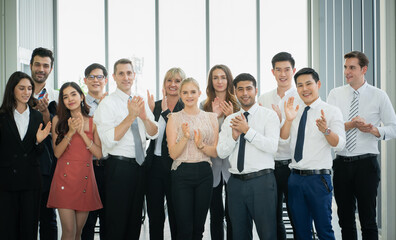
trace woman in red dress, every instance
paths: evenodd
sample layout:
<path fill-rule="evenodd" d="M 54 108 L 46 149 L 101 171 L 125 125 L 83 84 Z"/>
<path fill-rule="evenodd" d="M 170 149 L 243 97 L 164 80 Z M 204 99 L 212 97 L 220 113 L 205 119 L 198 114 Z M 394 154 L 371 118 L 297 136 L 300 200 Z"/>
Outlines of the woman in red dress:
<path fill-rule="evenodd" d="M 103 207 L 98 192 L 92 164 L 92 154 L 99 159 L 102 157 L 100 140 L 93 120 L 88 116 L 89 108 L 85 102 L 85 97 L 80 87 L 74 81 L 63 84 L 60 90 L 57 114 L 53 119 L 52 137 L 55 155 L 58 159 L 51 187 L 47 206 L 53 208 L 57 208 L 59 213 L 62 227 L 62 240 L 73 239 L 79 240 L 81 237 L 81 232 L 87 218 L 89 211 L 97 210 Z"/>

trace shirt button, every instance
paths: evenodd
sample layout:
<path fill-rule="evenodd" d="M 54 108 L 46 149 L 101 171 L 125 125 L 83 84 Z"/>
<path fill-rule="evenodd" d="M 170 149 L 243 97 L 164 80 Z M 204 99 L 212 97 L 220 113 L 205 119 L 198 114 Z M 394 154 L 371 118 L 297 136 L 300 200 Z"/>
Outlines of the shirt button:
<path fill-rule="evenodd" d="M 85 179 L 88 179 L 88 176 L 85 176 Z"/>
<path fill-rule="evenodd" d="M 69 165 L 71 163 L 68 162 L 65 164 Z"/>
<path fill-rule="evenodd" d="M 66 175 L 68 174 L 64 174 L 64 177 L 68 176 Z"/>
<path fill-rule="evenodd" d="M 87 191 L 84 189 L 83 192 L 84 193 Z"/>
<path fill-rule="evenodd" d="M 61 189 L 64 190 L 64 186 L 61 186 Z"/>
<path fill-rule="evenodd" d="M 91 165 L 87 164 L 87 168 L 88 167 Z"/>

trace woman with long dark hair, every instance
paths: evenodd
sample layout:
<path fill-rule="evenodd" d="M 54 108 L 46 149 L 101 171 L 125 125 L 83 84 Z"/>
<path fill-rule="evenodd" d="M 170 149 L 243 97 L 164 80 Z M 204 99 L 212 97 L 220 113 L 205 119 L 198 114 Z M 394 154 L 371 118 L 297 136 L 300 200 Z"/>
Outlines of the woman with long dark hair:
<path fill-rule="evenodd" d="M 53 137 L 54 153 L 58 160 L 51 186 L 47 207 L 57 208 L 59 213 L 62 227 L 62 240 L 72 239 L 79 240 L 81 236 L 82 229 L 88 216 L 88 212 L 102 208 L 102 204 L 99 195 L 93 170 L 92 161 L 92 155 L 100 159 L 102 155 L 100 140 L 93 120 L 89 115 L 89 108 L 85 101 L 85 97 L 80 87 L 75 82 L 68 82 L 63 84 L 60 90 L 57 112 L 57 114 L 53 119 L 52 135 Z"/>
<path fill-rule="evenodd" d="M 10 76 L 5 89 L 3 101 L 0 110 L 0 150 L 1 154 L 0 163 L 0 234 L 2 239 L 33 240 L 37 240 L 37 235 L 41 189 L 41 176 L 38 157 L 43 147 L 41 143 L 49 134 L 51 127 L 50 121 L 43 130 L 43 121 L 42 114 L 32 108 L 34 100 L 32 94 L 34 91 L 34 83 L 30 76 L 22 72 L 15 72 Z"/>
<path fill-rule="evenodd" d="M 184 109 L 176 113 L 172 113 L 169 118 L 166 130 L 168 144 L 170 156 L 173 160 L 171 177 L 172 181 L 172 194 L 175 210 L 177 229 L 177 239 L 183 240 L 192 239 L 202 239 L 204 230 L 204 226 L 211 199 L 213 180 L 210 157 L 217 157 L 216 149 L 218 138 L 218 123 L 216 114 L 205 112 L 199 109 L 198 104 L 198 100 L 201 92 L 197 81 L 192 78 L 187 78 L 181 83 L 179 93 L 180 97 L 184 104 Z"/>
<path fill-rule="evenodd" d="M 200 103 L 200 108 L 206 111 L 216 113 L 219 125 L 219 131 L 225 118 L 232 113 L 239 111 L 240 108 L 234 94 L 233 78 L 230 69 L 224 65 L 215 65 L 210 69 L 208 76 L 208 82 L 206 91 L 207 99 Z M 230 175 L 229 171 L 230 165 L 228 158 L 222 159 L 218 157 L 214 158 L 211 158 L 213 175 L 213 190 L 210 211 L 210 219 L 211 239 L 216 240 L 224 240 L 224 229 L 223 225 L 224 221 L 224 217 L 226 217 L 227 225 L 227 238 L 228 240 L 232 239 L 232 231 L 231 222 L 228 213 L 228 205 L 226 200 L 225 209 L 223 203 L 223 187 L 229 179 Z"/>

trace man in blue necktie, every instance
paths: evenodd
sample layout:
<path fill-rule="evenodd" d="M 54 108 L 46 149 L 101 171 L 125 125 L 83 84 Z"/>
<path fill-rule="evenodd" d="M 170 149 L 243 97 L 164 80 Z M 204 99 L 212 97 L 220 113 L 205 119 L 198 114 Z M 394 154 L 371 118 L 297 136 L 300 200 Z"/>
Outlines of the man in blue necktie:
<path fill-rule="evenodd" d="M 342 115 L 339 109 L 322 101 L 319 96 L 319 91 L 321 84 L 319 77 L 315 70 L 308 68 L 303 68 L 295 74 L 294 78 L 299 96 L 303 102 L 295 107 L 293 96 L 284 105 L 286 118 L 280 134 L 282 141 L 289 141 L 293 157 L 290 165 L 291 173 L 288 182 L 289 199 L 288 200 L 290 209 L 295 226 L 295 231 L 298 239 L 312 239 L 312 222 L 314 220 L 319 239 L 335 239 L 331 223 L 332 186 L 331 179 L 332 157 L 331 152 L 331 148 L 342 149 L 345 145 L 345 133 L 343 124 Z"/>
<path fill-rule="evenodd" d="M 244 73 L 237 76 L 233 82 L 237 99 L 241 105 L 241 111 L 230 115 L 224 120 L 219 136 L 219 142 L 217 148 L 218 157 L 225 158 L 229 156 L 231 168 L 229 169 L 231 176 L 227 185 L 229 213 L 232 225 L 233 239 L 252 239 L 252 234 L 253 220 L 255 224 L 260 240 L 272 240 L 277 239 L 276 224 L 277 189 L 275 177 L 273 172 L 274 166 L 274 155 L 277 151 L 279 138 L 279 119 L 276 113 L 272 110 L 262 107 L 257 104 L 255 99 L 257 94 L 256 81 L 252 75 Z"/>
<path fill-rule="evenodd" d="M 102 100 L 94 114 L 94 121 L 97 125 L 99 136 L 101 140 L 103 156 L 107 157 L 105 167 L 105 198 L 104 205 L 106 220 L 106 239 L 122 240 L 123 239 L 139 239 L 141 227 L 141 221 L 144 192 L 144 185 L 143 178 L 144 170 L 142 166 L 144 159 L 144 151 L 146 143 L 146 137 L 150 139 L 155 139 L 158 135 L 158 126 L 148 105 L 141 97 L 136 95 L 132 96 L 132 88 L 135 78 L 135 74 L 132 63 L 129 59 L 121 59 L 114 63 L 114 71 L 113 78 L 116 82 L 117 88 L 112 94 Z"/>

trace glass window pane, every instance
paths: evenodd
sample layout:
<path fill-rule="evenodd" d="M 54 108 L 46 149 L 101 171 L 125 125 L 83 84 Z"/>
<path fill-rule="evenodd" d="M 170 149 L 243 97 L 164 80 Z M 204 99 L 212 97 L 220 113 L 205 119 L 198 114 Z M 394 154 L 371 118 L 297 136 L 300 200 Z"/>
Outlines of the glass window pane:
<path fill-rule="evenodd" d="M 155 4 L 154 0 L 148 0 L 142 1 L 134 0 L 130 1 L 112 0 L 109 4 L 109 72 L 112 74 L 114 70 L 113 66 L 116 61 L 122 58 L 127 58 L 133 61 L 136 74 L 136 80 L 133 86 L 133 93 L 137 93 L 145 97 L 147 88 L 155 96 L 156 77 L 155 62 Z M 110 92 L 112 92 L 116 89 L 116 85 L 112 77 L 108 79 Z"/>
<path fill-rule="evenodd" d="M 87 66 L 93 63 L 99 63 L 105 66 L 105 51 L 104 4 L 104 0 L 69 0 L 67 1 L 58 1 L 58 33 L 57 37 L 58 45 L 58 51 L 54 53 L 58 62 L 58 87 L 60 88 L 62 83 L 70 81 L 78 82 L 82 86 L 84 86 L 84 71 Z"/>
<path fill-rule="evenodd" d="M 308 23 L 307 0 L 279 0 L 277 1 L 261 1 L 260 4 L 261 17 L 260 15 L 261 41 L 261 93 L 264 93 L 276 87 L 277 85 L 274 77 L 271 72 L 272 66 L 271 61 L 273 56 L 279 52 L 285 51 L 291 53 L 295 59 L 297 71 L 302 68 L 308 66 Z"/>
<path fill-rule="evenodd" d="M 160 33 L 159 37 L 160 41 L 160 88 L 161 90 L 163 78 L 167 70 L 173 67 L 179 67 L 183 69 L 188 77 L 192 77 L 199 82 L 202 93 L 206 87 L 206 67 L 205 12 L 205 1 L 166 0 L 161 0 L 159 3 L 159 25 Z"/>
<path fill-rule="evenodd" d="M 256 11 L 256 0 L 247 0 L 243 1 L 237 0 L 217 0 L 215 1 L 210 1 L 210 59 L 210 67 L 216 64 L 225 64 L 230 68 L 234 77 L 243 72 L 249 73 L 256 77 L 257 77 L 257 56 Z"/>

